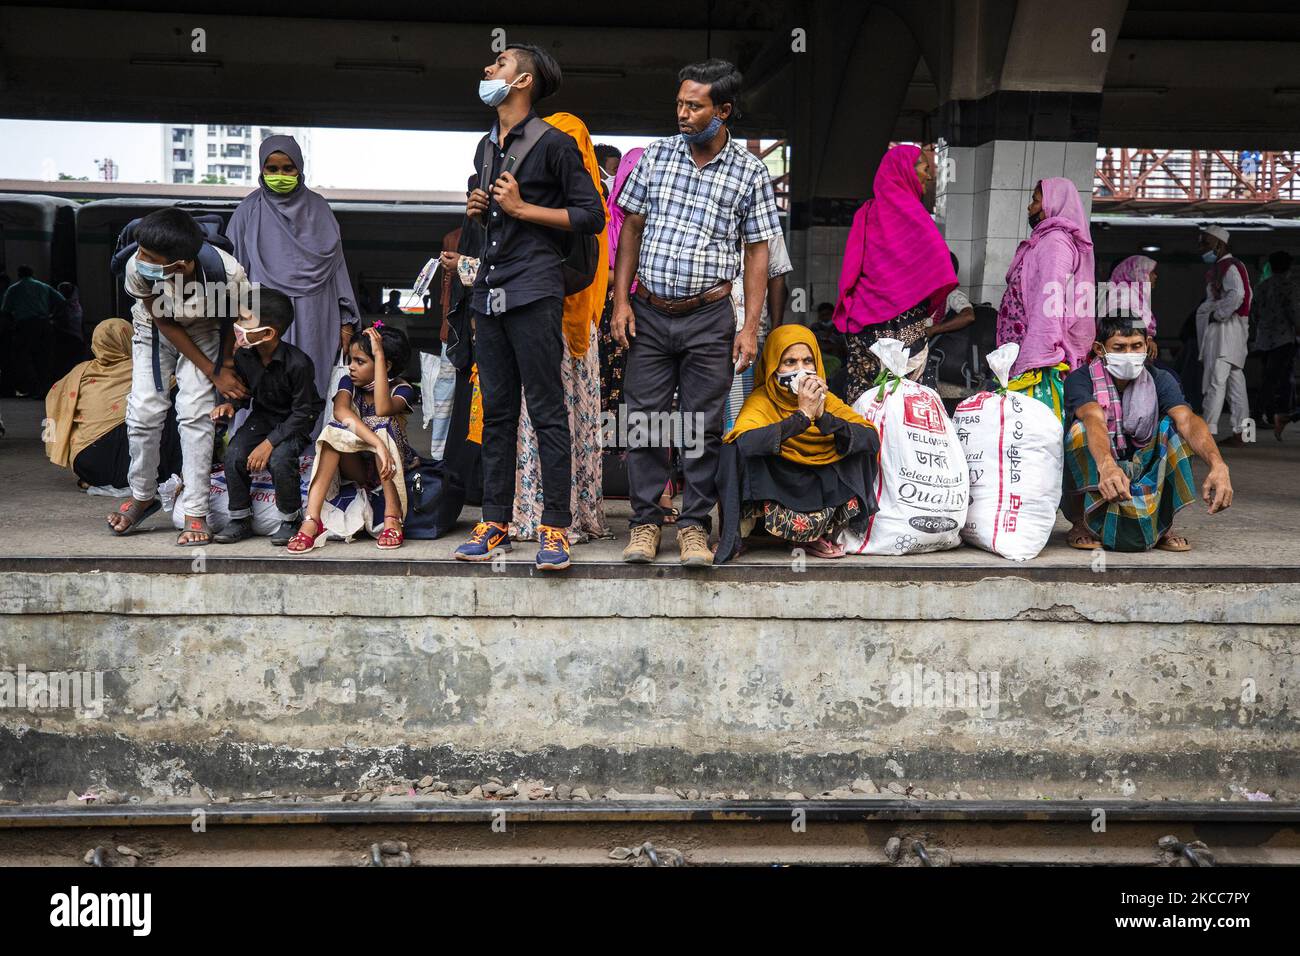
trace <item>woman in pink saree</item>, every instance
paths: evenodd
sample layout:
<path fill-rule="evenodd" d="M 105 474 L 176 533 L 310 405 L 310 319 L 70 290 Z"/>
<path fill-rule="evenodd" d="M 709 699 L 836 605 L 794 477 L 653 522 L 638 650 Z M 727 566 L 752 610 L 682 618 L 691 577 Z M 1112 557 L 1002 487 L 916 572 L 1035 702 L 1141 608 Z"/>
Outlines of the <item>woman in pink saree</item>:
<path fill-rule="evenodd" d="M 1033 232 L 1019 244 L 1006 275 L 1006 287 L 997 317 L 997 346 L 1015 341 L 1021 348 L 1012 370 L 1008 389 L 1024 392 L 1048 404 L 1064 424 L 1063 378 L 1087 359 L 1095 334 L 1094 256 L 1088 221 L 1075 184 L 1067 178 L 1053 177 L 1038 182 L 1027 210 Z"/>
<path fill-rule="evenodd" d="M 846 334 L 847 350 L 845 401 L 851 405 L 873 383 L 881 367 L 869 347 L 879 338 L 897 339 L 910 348 L 916 368 L 912 377 L 919 378 L 924 369 L 927 346 L 926 330 L 945 307 L 947 296 L 958 285 L 949 250 L 922 201 L 925 183 L 934 177 L 931 160 L 917 146 L 901 145 L 891 148 L 882 159 L 873 180 L 873 197 L 857 210 L 846 245 L 833 321 L 838 331 Z"/>

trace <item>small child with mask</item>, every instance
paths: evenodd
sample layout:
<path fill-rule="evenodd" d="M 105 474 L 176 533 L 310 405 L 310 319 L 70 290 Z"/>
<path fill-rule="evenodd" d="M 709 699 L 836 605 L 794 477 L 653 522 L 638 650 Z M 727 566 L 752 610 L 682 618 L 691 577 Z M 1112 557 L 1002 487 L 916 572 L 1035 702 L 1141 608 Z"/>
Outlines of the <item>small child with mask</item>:
<path fill-rule="evenodd" d="M 232 417 L 237 409 L 251 406 L 251 412 L 229 442 L 224 460 L 231 523 L 213 539 L 220 544 L 236 543 L 253 535 L 250 482 L 252 473 L 269 469 L 274 483 L 276 504 L 282 522 L 271 538 L 272 546 L 285 546 L 296 532 L 302 509 L 299 458 L 312 439 L 313 427 L 325 404 L 315 385 L 315 367 L 304 351 L 282 340 L 294 319 L 293 301 L 282 292 L 261 288 L 255 302 L 256 314 L 247 314 L 235 325 L 235 370 L 248 389 L 250 398 L 223 403 L 212 411 L 214 421 Z"/>

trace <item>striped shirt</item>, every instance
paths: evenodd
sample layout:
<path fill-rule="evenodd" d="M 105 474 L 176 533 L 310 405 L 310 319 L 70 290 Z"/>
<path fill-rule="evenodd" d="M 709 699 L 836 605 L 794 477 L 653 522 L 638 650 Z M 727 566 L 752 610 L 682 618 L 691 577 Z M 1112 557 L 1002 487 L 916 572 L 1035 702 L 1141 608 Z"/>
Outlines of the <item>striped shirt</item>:
<path fill-rule="evenodd" d="M 728 133 L 727 144 L 703 169 L 696 166 L 689 146 L 680 135 L 654 141 L 646 150 L 616 199 L 627 215 L 645 215 L 646 223 L 641 246 L 637 275 L 651 293 L 664 298 L 679 299 L 697 295 L 722 282 L 734 280 L 741 272 L 742 244 L 765 242 L 781 233 L 769 172 L 763 163 Z"/>

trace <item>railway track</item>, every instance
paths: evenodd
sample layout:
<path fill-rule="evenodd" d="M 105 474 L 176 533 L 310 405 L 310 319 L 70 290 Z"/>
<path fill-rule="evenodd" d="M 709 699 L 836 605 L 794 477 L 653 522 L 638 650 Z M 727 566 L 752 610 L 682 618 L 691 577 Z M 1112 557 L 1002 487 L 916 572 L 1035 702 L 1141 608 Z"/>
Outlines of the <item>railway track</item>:
<path fill-rule="evenodd" d="M 969 801 L 755 801 L 735 802 L 522 802 L 334 804 L 328 803 L 73 807 L 27 806 L 0 808 L 0 865 L 105 866 L 299 865 L 316 866 L 557 865 L 859 865 L 882 866 L 1041 865 L 1136 865 L 1165 866 L 1300 865 L 1300 805 L 1260 803 Z"/>

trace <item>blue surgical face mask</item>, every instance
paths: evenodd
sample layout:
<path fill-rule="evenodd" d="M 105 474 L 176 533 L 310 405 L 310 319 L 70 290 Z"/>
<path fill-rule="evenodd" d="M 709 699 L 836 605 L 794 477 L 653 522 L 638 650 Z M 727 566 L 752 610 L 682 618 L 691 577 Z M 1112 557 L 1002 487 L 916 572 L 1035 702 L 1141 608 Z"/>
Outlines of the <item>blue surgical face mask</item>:
<path fill-rule="evenodd" d="M 1202 260 L 1208 264 L 1213 264 L 1218 260 L 1214 251 L 1206 251 L 1201 256 Z"/>
<path fill-rule="evenodd" d="M 168 266 L 143 261 L 136 257 L 136 268 L 139 275 L 143 278 L 150 281 L 160 281 L 165 279 L 167 274 L 166 270 Z"/>
<path fill-rule="evenodd" d="M 494 108 L 504 101 L 513 85 L 525 76 L 530 75 L 526 73 L 517 77 L 509 83 L 499 79 L 484 79 L 479 82 L 479 96 L 482 102 L 489 107 Z"/>
<path fill-rule="evenodd" d="M 681 135 L 686 143 L 693 145 L 698 145 L 711 141 L 717 134 L 723 125 L 723 121 L 719 116 L 715 115 L 706 128 L 696 133 L 692 134 L 682 133 Z"/>

